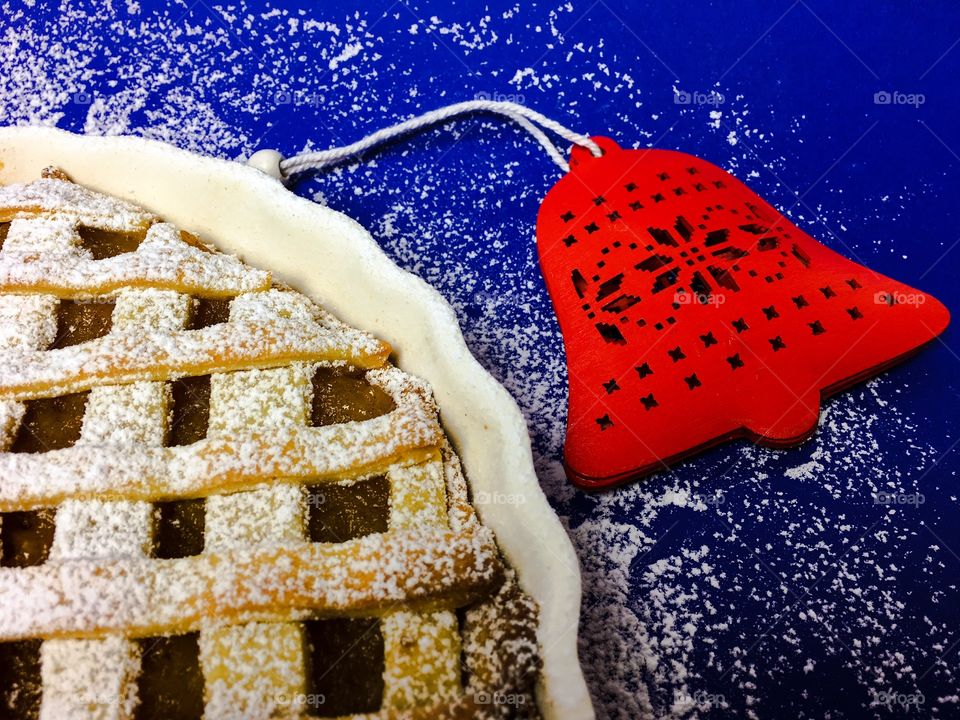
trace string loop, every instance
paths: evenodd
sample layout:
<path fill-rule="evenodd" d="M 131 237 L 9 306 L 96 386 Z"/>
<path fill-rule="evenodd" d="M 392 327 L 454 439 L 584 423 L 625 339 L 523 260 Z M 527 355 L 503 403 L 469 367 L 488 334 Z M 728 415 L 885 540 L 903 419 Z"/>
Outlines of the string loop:
<path fill-rule="evenodd" d="M 285 179 L 304 171 L 328 168 L 354 157 L 379 144 L 403 135 L 415 132 L 458 116 L 479 112 L 488 112 L 502 115 L 514 121 L 544 148 L 550 159 L 565 172 L 569 172 L 569 165 L 555 144 L 549 139 L 544 130 L 549 130 L 570 143 L 584 147 L 597 157 L 602 156 L 602 150 L 589 136 L 575 132 L 534 110 L 513 102 L 486 100 L 471 100 L 450 105 L 423 114 L 375 132 L 360 140 L 348 145 L 321 151 L 306 153 L 279 161 L 279 171 Z"/>

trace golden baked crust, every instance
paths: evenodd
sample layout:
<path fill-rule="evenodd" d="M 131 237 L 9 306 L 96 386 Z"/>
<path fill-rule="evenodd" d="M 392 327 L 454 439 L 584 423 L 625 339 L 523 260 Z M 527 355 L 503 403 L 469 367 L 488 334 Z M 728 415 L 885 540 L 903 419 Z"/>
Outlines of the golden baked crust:
<path fill-rule="evenodd" d="M 443 434 L 429 387 L 388 364 L 389 345 L 340 322 L 298 293 L 129 203 L 77 186 L 58 170 L 33 183 L 0 187 L 0 584 L 0 714 L 65 718 L 176 717 L 239 718 L 355 715 L 363 717 L 533 717 L 538 662 L 535 607 L 502 563 L 492 533 L 477 520 L 458 461 Z"/>

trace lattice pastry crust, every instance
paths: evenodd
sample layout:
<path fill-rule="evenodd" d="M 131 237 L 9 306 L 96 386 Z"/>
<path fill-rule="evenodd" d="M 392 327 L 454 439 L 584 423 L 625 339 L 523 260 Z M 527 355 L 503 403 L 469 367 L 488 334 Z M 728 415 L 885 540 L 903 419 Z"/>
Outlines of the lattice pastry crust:
<path fill-rule="evenodd" d="M 250 718 L 352 715 L 360 717 L 536 717 L 532 690 L 539 673 L 535 608 L 503 564 L 491 532 L 478 523 L 458 460 L 444 437 L 429 387 L 388 364 L 389 345 L 341 323 L 305 297 L 139 208 L 74 184 L 57 170 L 32 183 L 0 189 L 0 715 L 52 718 L 208 717 Z"/>

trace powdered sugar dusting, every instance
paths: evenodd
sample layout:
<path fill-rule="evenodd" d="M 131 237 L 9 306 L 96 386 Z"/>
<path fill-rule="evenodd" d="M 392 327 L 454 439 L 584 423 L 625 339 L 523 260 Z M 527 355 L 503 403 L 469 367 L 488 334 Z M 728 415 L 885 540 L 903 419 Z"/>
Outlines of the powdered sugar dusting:
<path fill-rule="evenodd" d="M 890 653 L 900 623 L 917 620 L 890 583 L 905 562 L 919 562 L 932 578 L 942 573 L 939 542 L 914 526 L 913 515 L 922 501 L 918 481 L 937 459 L 935 449 L 923 442 L 913 419 L 885 400 L 894 385 L 889 379 L 876 381 L 827 403 L 821 415 L 820 432 L 800 450 L 783 453 L 741 444 L 732 452 L 694 461 L 692 471 L 661 476 L 597 498 L 595 511 L 572 531 L 583 550 L 585 583 L 597 590 L 585 605 L 582 649 L 587 661 L 610 669 L 604 688 L 620 699 L 614 717 L 660 716 L 685 717 L 692 711 L 725 710 L 731 700 L 710 688 L 719 676 L 739 687 L 748 706 L 760 700 L 758 682 L 774 672 L 766 655 L 766 646 L 781 647 L 774 639 L 784 637 L 800 651 L 799 638 L 812 636 L 848 662 L 855 682 L 866 692 L 880 694 L 918 682 L 925 649 L 921 644 Z M 684 543 L 670 535 L 681 517 L 694 514 L 705 530 Z M 757 547 L 754 540 L 769 525 L 789 528 L 770 543 Z M 820 501 L 803 501 L 791 485 L 807 482 Z M 929 631 L 948 640 L 955 632 L 923 618 Z M 814 672 L 819 670 L 800 654 L 788 660 Z M 889 500 L 889 510 L 878 518 L 866 511 Z M 760 626 L 745 626 L 742 618 L 755 614 L 766 619 Z M 735 632 L 740 640 L 727 650 L 718 642 Z M 873 639 L 866 645 L 858 636 L 867 624 Z M 915 537 L 914 549 L 904 549 L 904 535 Z M 643 597 L 643 603 L 623 603 L 626 597 Z M 930 670 L 953 675 L 946 665 Z M 900 438 L 892 447 L 888 436 Z"/>
<path fill-rule="evenodd" d="M 956 600 L 954 539 L 936 539 L 915 493 L 938 492 L 955 504 L 950 470 L 933 469 L 937 454 L 909 400 L 911 376 L 899 373 L 827 403 L 818 437 L 795 451 L 775 452 L 738 444 L 611 495 L 587 499 L 569 487 L 560 468 L 565 383 L 563 349 L 532 249 L 533 218 L 553 171 L 521 135 L 503 125 L 476 118 L 302 185 L 297 191 L 361 219 L 396 260 L 439 288 L 453 302 L 472 350 L 518 399 L 529 421 L 541 481 L 578 545 L 586 576 L 581 656 L 601 716 L 625 718 L 706 714 L 801 716 L 797 686 L 807 687 L 808 715 L 825 716 L 830 708 L 816 705 L 818 688 L 845 688 L 850 718 L 882 712 L 871 693 L 935 687 L 922 711 L 948 715 L 956 710 Z M 243 157 L 265 145 L 292 152 L 343 144 L 403 117 L 478 93 L 508 95 L 588 131 L 611 135 L 624 145 L 657 145 L 700 154 L 730 170 L 831 246 L 880 257 L 899 252 L 887 229 L 914 201 L 942 193 L 942 184 L 883 177 L 884 188 L 851 200 L 838 171 L 816 180 L 872 122 L 862 111 L 844 113 L 818 97 L 817 113 L 845 123 L 821 122 L 816 133 L 810 108 L 795 109 L 803 88 L 777 83 L 777 102 L 761 102 L 755 83 L 737 73 L 767 47 L 780 47 L 788 25 L 807 33 L 795 59 L 809 76 L 837 57 L 811 58 L 805 41 L 821 36 L 869 82 L 869 74 L 801 4 L 758 21 L 768 33 L 741 59 L 753 39 L 729 32 L 729 44 L 692 32 L 687 42 L 662 29 L 656 9 L 628 15 L 612 5 L 567 3 L 492 8 L 468 20 L 457 9 L 315 13 L 239 6 L 228 11 L 197 4 L 182 14 L 66 3 L 57 41 L 18 7 L 8 11 L 10 50 L 0 62 L 0 119 L 7 122 L 57 123 L 96 134 L 127 132 L 170 140 L 182 147 L 224 157 Z M 737 72 L 703 83 L 699 43 L 716 43 L 731 53 L 714 78 L 737 60 Z M 870 174 L 880 163 L 861 162 L 872 135 L 839 164 Z M 675 103 L 676 92 L 722 95 L 723 103 Z M 132 41 L 122 63 L 103 37 L 115 33 Z M 931 232 L 921 240 L 946 252 L 955 238 Z M 943 155 L 946 151 L 917 124 L 917 134 Z M 889 505 L 874 502 L 878 491 L 898 491 Z M 899 587 L 906 566 L 919 581 Z M 897 139 L 913 156 L 915 135 Z M 872 65 L 875 59 L 855 41 L 851 46 Z M 797 199 L 814 180 L 818 191 Z"/>

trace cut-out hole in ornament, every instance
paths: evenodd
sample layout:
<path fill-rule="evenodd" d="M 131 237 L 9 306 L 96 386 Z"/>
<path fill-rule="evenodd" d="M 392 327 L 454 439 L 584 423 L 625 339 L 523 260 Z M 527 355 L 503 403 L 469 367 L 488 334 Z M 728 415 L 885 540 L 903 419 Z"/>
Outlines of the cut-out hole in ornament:
<path fill-rule="evenodd" d="M 602 310 L 606 312 L 619 314 L 622 313 L 640 301 L 639 297 L 627 295 L 621 295 L 614 300 L 602 306 Z M 627 319 L 623 318 L 624 323 Z"/>
<path fill-rule="evenodd" d="M 674 226 L 674 228 L 685 241 L 690 241 L 694 233 L 694 228 L 683 216 L 677 216 Z M 692 250 L 696 251 L 696 247 Z"/>
<path fill-rule="evenodd" d="M 596 418 L 596 423 L 600 426 L 601 431 L 606 430 L 614 425 L 613 421 L 610 419 L 609 415 L 605 415 L 598 418 Z"/>
<path fill-rule="evenodd" d="M 659 245 L 672 247 L 674 248 L 679 247 L 679 244 L 668 230 L 654 227 L 648 227 L 647 231 Z"/>
<path fill-rule="evenodd" d="M 772 348 L 775 352 L 786 348 L 786 345 L 780 336 L 777 336 L 768 340 Z"/>
<path fill-rule="evenodd" d="M 739 292 L 740 288 L 738 284 L 731 273 L 725 269 L 711 265 L 707 268 L 714 280 L 722 287 L 733 292 Z M 734 270 L 739 272 L 739 267 L 735 265 Z"/>
<path fill-rule="evenodd" d="M 655 279 L 651 292 L 656 293 L 660 292 L 669 287 L 675 285 L 678 281 L 680 270 L 679 268 L 674 268 L 658 275 Z"/>
<path fill-rule="evenodd" d="M 793 245 L 791 249 L 792 253 L 801 263 L 805 267 L 809 267 L 811 263 L 811 260 L 808 254 L 797 245 Z"/>
<path fill-rule="evenodd" d="M 618 274 L 603 282 L 597 289 L 596 301 L 599 302 L 618 291 L 621 286 L 624 276 L 623 272 Z"/>
<path fill-rule="evenodd" d="M 712 293 L 712 288 L 710 285 L 699 271 L 695 271 L 692 275 L 690 282 L 690 287 L 694 294 L 698 299 L 703 298 L 703 304 L 709 304 L 709 300 Z"/>
<path fill-rule="evenodd" d="M 712 252 L 711 255 L 726 261 L 732 261 L 745 257 L 749 254 L 740 248 L 732 247 L 726 247 Z M 756 276 L 756 271 L 752 270 L 750 272 L 750 276 Z"/>
<path fill-rule="evenodd" d="M 649 257 L 634 266 L 636 269 L 649 272 L 652 272 L 670 264 L 672 260 L 669 256 L 656 254 Z"/>
<path fill-rule="evenodd" d="M 621 389 L 620 388 L 616 380 L 617 379 L 612 379 L 607 382 L 603 383 L 603 387 L 607 394 L 611 394 Z"/>
<path fill-rule="evenodd" d="M 727 229 L 710 231 L 707 235 L 704 241 L 704 245 L 707 247 L 712 247 L 728 241 L 729 237 L 729 230 Z"/>
<path fill-rule="evenodd" d="M 732 370 L 735 370 L 744 367 L 744 363 L 741 358 L 739 353 L 738 353 L 725 359 L 730 365 Z"/>
<path fill-rule="evenodd" d="M 813 335 L 820 335 L 826 332 L 826 331 L 821 322 L 822 321 L 817 320 L 812 323 L 809 323 L 809 328 L 810 326 Z"/>
<path fill-rule="evenodd" d="M 614 325 L 603 323 L 596 323 L 595 326 L 600 334 L 606 342 L 616 344 L 625 344 L 626 340 L 620 330 Z"/>
<path fill-rule="evenodd" d="M 644 362 L 642 365 L 635 367 L 636 372 L 637 371 L 639 378 L 643 378 L 653 374 L 653 372 L 648 363 Z"/>
<path fill-rule="evenodd" d="M 588 284 L 586 280 L 583 276 L 580 271 L 576 269 L 572 271 L 571 278 L 572 283 L 577 294 L 582 300 L 585 296 Z"/>
<path fill-rule="evenodd" d="M 651 393 L 647 395 L 640 398 L 642 404 L 644 409 L 648 411 L 656 407 L 658 407 L 658 403 L 654 397 L 655 396 Z"/>

